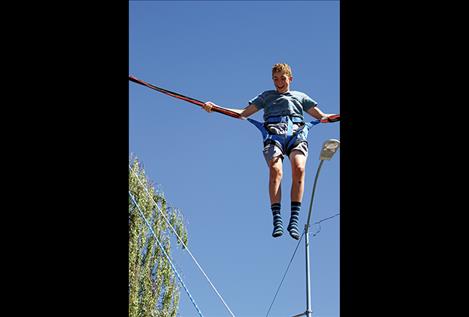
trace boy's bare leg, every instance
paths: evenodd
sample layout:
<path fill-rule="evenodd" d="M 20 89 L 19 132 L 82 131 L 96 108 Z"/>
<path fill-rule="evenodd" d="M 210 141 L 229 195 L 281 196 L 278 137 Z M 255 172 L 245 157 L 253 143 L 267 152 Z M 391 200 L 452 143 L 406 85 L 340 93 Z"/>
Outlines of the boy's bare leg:
<path fill-rule="evenodd" d="M 283 224 L 280 211 L 281 207 L 281 183 L 283 170 L 282 159 L 279 155 L 269 161 L 269 192 L 271 204 L 271 208 L 273 217 L 273 223 L 274 227 L 272 235 L 274 237 L 280 237 L 283 233 Z"/>
<path fill-rule="evenodd" d="M 299 216 L 304 189 L 305 167 L 307 157 L 300 151 L 292 151 L 290 158 L 292 170 L 292 176 L 291 199 L 291 215 L 288 227 L 287 229 L 292 237 L 297 240 L 300 238 L 300 233 L 298 228 L 298 224 Z"/>

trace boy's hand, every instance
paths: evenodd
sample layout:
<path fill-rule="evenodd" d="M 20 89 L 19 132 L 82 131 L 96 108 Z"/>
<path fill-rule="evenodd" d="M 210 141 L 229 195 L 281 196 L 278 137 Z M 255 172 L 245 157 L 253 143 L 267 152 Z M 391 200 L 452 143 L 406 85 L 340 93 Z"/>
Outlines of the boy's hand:
<path fill-rule="evenodd" d="M 204 110 L 210 113 L 211 111 L 212 113 L 212 107 L 217 105 L 215 105 L 215 104 L 209 101 L 210 102 L 206 102 L 203 107 Z"/>
<path fill-rule="evenodd" d="M 340 114 L 327 114 L 321 118 L 321 122 L 324 123 L 326 123 L 340 121 Z"/>

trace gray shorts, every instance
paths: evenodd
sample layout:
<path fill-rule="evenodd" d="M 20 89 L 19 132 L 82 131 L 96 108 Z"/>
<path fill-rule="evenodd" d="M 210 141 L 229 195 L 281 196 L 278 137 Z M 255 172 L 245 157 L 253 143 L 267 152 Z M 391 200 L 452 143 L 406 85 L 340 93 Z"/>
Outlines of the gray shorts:
<path fill-rule="evenodd" d="M 284 154 L 280 148 L 274 144 L 271 143 L 264 146 L 263 153 L 265 159 L 268 165 L 270 161 L 271 160 L 279 155 L 283 161 L 284 155 Z M 296 146 L 292 148 L 291 152 L 295 151 L 295 150 L 299 151 L 305 155 L 306 158 L 308 155 L 308 143 L 305 141 L 300 143 Z"/>

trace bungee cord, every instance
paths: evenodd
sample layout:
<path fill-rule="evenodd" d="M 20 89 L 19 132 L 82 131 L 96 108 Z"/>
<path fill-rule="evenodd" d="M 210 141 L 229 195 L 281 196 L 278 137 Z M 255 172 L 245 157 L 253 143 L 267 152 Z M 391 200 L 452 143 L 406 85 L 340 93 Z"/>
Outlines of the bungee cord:
<path fill-rule="evenodd" d="M 134 82 L 165 94 L 170 96 L 176 98 L 192 103 L 201 107 L 203 107 L 205 103 L 199 100 L 189 97 L 183 95 L 169 90 L 164 89 L 148 83 L 133 76 L 129 74 L 129 80 Z M 214 105 L 212 108 L 213 111 L 217 112 L 236 118 L 242 118 L 238 113 L 225 108 L 219 107 Z"/>
<path fill-rule="evenodd" d="M 154 85 L 137 78 L 135 76 L 129 75 L 129 80 L 136 83 L 147 87 L 172 97 L 183 100 L 190 103 L 203 107 L 205 104 L 205 102 L 171 91 Z M 212 107 L 212 111 L 227 115 L 231 117 L 239 119 L 243 119 L 243 117 L 238 113 L 229 109 L 221 107 L 214 105 Z M 316 124 L 317 123 L 335 122 L 340 121 L 340 114 L 336 114 L 320 120 L 314 120 L 312 123 Z M 258 121 L 251 119 L 247 119 L 252 123 L 257 126 Z"/>

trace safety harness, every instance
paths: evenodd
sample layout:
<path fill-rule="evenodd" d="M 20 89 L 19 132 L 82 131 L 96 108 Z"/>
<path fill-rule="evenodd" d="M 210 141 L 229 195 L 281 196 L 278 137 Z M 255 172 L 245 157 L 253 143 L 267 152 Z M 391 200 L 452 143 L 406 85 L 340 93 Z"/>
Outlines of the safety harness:
<path fill-rule="evenodd" d="M 247 117 L 247 120 L 259 129 L 262 135 L 264 145 L 273 144 L 281 150 L 283 154 L 288 156 L 291 153 L 292 149 L 302 142 L 307 142 L 308 132 L 311 127 L 321 122 L 320 120 L 314 120 L 310 122 L 305 122 L 301 117 L 291 116 L 273 116 L 275 117 L 270 117 L 263 123 Z M 298 128 L 294 130 L 296 123 Z"/>

